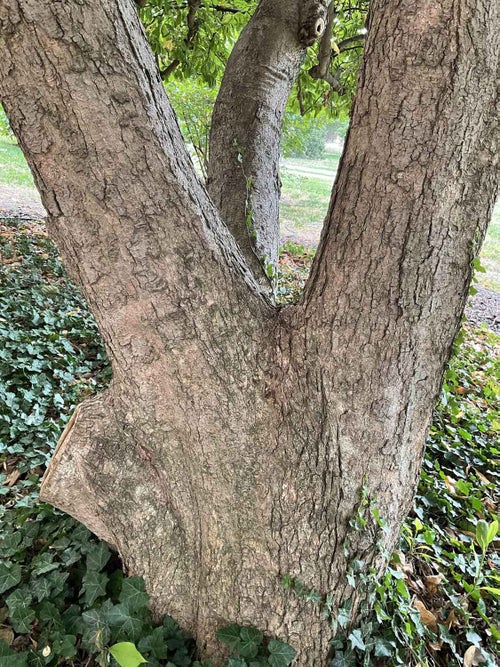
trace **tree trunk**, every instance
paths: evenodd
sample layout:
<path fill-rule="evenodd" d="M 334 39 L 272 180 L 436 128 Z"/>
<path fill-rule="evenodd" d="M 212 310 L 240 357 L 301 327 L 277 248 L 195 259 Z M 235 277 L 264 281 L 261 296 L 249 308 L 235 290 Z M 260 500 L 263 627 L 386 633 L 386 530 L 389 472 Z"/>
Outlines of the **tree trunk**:
<path fill-rule="evenodd" d="M 279 175 L 280 139 L 285 107 L 305 53 L 305 48 L 321 36 L 325 27 L 327 1 L 303 0 L 261 0 L 256 11 L 234 47 L 228 62 L 214 109 L 211 126 L 207 185 L 208 190 L 222 217 L 238 243 L 256 277 L 263 277 L 263 272 L 272 277 L 277 267 L 279 242 L 279 199 L 281 185 Z"/>
<path fill-rule="evenodd" d="M 170 613 L 197 637 L 200 653 L 220 664 L 221 648 L 214 640 L 214 630 L 228 622 L 253 625 L 290 643 L 299 651 L 298 666 L 325 665 L 331 630 L 317 607 L 282 589 L 281 578 L 288 574 L 324 594 L 332 593 L 336 605 L 352 594 L 346 582 L 345 540 L 368 561 L 375 556 L 370 537 L 349 528 L 364 484 L 388 523 L 385 546 L 391 549 L 413 496 L 432 407 L 466 297 L 471 265 L 491 212 L 498 184 L 498 4 L 468 1 L 373 0 L 366 52 L 352 124 L 315 264 L 301 304 L 279 310 L 266 300 L 193 169 L 130 1 L 55 3 L 45 0 L 2 0 L 0 7 L 0 96 L 32 169 L 49 215 L 48 227 L 95 314 L 113 367 L 113 381 L 103 396 L 80 405 L 60 440 L 42 487 L 42 497 L 73 515 L 117 548 L 129 572 L 145 578 L 154 614 Z"/>

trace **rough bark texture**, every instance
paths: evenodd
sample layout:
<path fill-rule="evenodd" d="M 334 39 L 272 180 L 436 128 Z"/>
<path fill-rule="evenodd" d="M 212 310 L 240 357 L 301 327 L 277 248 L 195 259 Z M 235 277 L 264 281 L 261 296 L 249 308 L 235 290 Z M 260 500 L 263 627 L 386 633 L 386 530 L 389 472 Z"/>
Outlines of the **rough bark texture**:
<path fill-rule="evenodd" d="M 102 397 L 81 404 L 61 439 L 43 485 L 42 496 L 79 519 L 118 549 L 130 573 L 144 575 L 156 614 L 169 612 L 197 637 L 203 656 L 221 656 L 212 633 L 228 621 L 253 625 L 296 646 L 299 666 L 325 665 L 330 630 L 317 608 L 282 590 L 281 577 L 288 574 L 340 601 L 349 595 L 343 546 L 363 480 L 391 528 L 385 539 L 390 549 L 412 498 L 433 403 L 465 301 L 471 265 L 491 212 L 498 184 L 498 68 L 500 45 L 498 4 L 478 1 L 373 0 L 369 35 L 349 137 L 313 271 L 301 304 L 278 310 L 265 300 L 231 237 L 195 175 L 132 6 L 128 1 L 56 3 L 45 0 L 0 0 L 0 96 L 29 161 L 49 215 L 49 229 L 96 316 L 113 366 L 113 384 Z M 365 534 L 349 535 L 352 549 L 369 553 L 372 547 Z"/>
<path fill-rule="evenodd" d="M 279 160 L 281 128 L 286 105 L 292 86 L 298 74 L 306 46 L 321 36 L 325 27 L 327 2 L 311 0 L 261 0 L 255 13 L 240 37 L 229 59 L 214 109 L 211 128 L 207 185 L 210 194 L 222 217 L 237 241 L 255 275 L 262 278 L 264 269 L 275 270 L 277 266 L 279 239 L 279 197 L 280 193 Z"/>

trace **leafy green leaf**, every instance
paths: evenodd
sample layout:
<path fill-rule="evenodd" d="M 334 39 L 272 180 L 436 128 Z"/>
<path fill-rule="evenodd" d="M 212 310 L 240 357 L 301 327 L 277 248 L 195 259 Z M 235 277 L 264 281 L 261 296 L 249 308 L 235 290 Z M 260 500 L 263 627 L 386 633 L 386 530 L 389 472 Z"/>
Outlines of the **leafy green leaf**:
<path fill-rule="evenodd" d="M 9 610 L 9 616 L 14 630 L 19 633 L 29 633 L 31 624 L 35 618 L 35 612 L 30 607 L 32 600 L 31 595 L 25 591 L 20 589 L 16 589 L 6 599 L 7 606 Z"/>
<path fill-rule="evenodd" d="M 87 606 L 92 606 L 97 599 L 106 594 L 106 586 L 108 581 L 108 577 L 105 573 L 101 573 L 94 569 L 89 569 L 85 574 L 82 581 L 82 591 L 84 594 L 84 601 Z"/>
<path fill-rule="evenodd" d="M 263 634 L 258 629 L 251 627 L 242 627 L 240 630 L 240 640 L 238 648 L 239 655 L 244 658 L 253 658 L 258 654 L 259 648 L 263 640 Z"/>
<path fill-rule="evenodd" d="M 2 639 L 0 642 L 0 667 L 27 667 L 28 652 L 16 652 L 11 649 L 7 643 L 7 642 Z"/>
<path fill-rule="evenodd" d="M 101 571 L 105 566 L 111 556 L 111 552 L 104 542 L 93 543 L 87 554 L 87 569 L 90 570 Z"/>
<path fill-rule="evenodd" d="M 140 639 L 138 646 L 139 651 L 150 654 L 155 658 L 162 661 L 168 657 L 169 649 L 168 641 L 164 636 L 164 630 L 161 626 L 153 630 L 150 634 Z"/>
<path fill-rule="evenodd" d="M 296 651 L 290 645 L 279 640 L 274 640 L 274 639 L 269 642 L 268 647 L 269 655 L 268 662 L 271 667 L 288 667 L 294 659 L 296 655 Z"/>
<path fill-rule="evenodd" d="M 228 647 L 230 651 L 237 651 L 239 647 L 240 643 L 240 626 L 235 624 L 231 624 L 218 630 L 216 634 L 217 639 L 222 643 Z"/>
<path fill-rule="evenodd" d="M 130 612 L 136 611 L 146 606 L 150 596 L 145 591 L 145 585 L 142 578 L 135 577 L 123 578 L 122 587 L 119 597 L 120 602 L 124 604 Z"/>
<path fill-rule="evenodd" d="M 366 647 L 362 637 L 360 629 L 355 629 L 347 636 L 350 642 L 353 649 L 358 649 L 364 651 Z"/>
<path fill-rule="evenodd" d="M 55 638 L 52 648 L 54 654 L 59 655 L 67 659 L 70 659 L 76 656 L 77 652 L 76 644 L 77 638 L 75 635 L 65 635 L 61 637 L 56 639 Z"/>
<path fill-rule="evenodd" d="M 142 664 L 147 663 L 147 661 L 139 652 L 134 644 L 130 642 L 121 642 L 116 644 L 115 644 L 109 648 L 109 652 L 120 666 L 121 667 L 137 667 Z"/>
<path fill-rule="evenodd" d="M 21 567 L 16 563 L 0 563 L 0 593 L 3 593 L 14 586 L 18 584 L 21 580 Z"/>
<path fill-rule="evenodd" d="M 124 638 L 135 641 L 139 639 L 141 634 L 143 624 L 142 621 L 132 614 L 125 604 L 119 604 L 111 607 L 107 613 L 106 618 L 109 624 L 115 631 L 117 637 L 121 639 Z"/>

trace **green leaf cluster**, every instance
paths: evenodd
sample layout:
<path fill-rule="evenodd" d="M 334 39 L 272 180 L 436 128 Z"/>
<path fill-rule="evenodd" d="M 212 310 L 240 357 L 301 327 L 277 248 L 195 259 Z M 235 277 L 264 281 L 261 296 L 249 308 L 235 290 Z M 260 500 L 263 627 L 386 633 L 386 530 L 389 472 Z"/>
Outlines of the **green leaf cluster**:
<path fill-rule="evenodd" d="M 231 624 L 219 630 L 216 636 L 236 657 L 230 658 L 227 664 L 228 667 L 288 667 L 295 658 L 296 652 L 290 645 L 275 639 L 265 642 L 262 632 L 255 628 Z"/>

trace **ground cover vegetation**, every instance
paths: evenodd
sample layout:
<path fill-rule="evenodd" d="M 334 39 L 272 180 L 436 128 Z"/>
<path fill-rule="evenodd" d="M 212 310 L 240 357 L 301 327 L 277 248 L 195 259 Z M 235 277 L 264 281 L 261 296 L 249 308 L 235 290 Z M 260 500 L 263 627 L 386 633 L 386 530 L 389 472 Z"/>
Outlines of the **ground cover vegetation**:
<path fill-rule="evenodd" d="M 1 226 L 0 313 L 0 492 L 2 499 L 0 517 L 0 667 L 105 665 L 110 663 L 136 667 L 142 659 L 154 667 L 202 667 L 194 658 L 194 646 L 171 617 L 154 624 L 146 605 L 148 598 L 141 579 L 125 577 L 118 557 L 83 526 L 37 498 L 39 482 L 59 434 L 78 402 L 104 389 L 111 376 L 96 327 L 77 288 L 68 280 L 54 244 L 49 240 L 41 223 L 4 219 Z M 349 576 L 355 589 L 365 591 L 365 603 L 374 607 L 359 626 L 351 626 L 349 605 L 332 616 L 328 598 L 288 577 L 282 586 L 312 605 L 319 605 L 332 622 L 332 666 L 379 665 L 494 665 L 499 632 L 500 580 L 498 576 L 498 491 L 500 484 L 498 437 L 499 338 L 486 330 L 465 327 L 457 343 L 435 412 L 413 512 L 404 524 L 398 549 L 390 556 L 389 567 L 381 579 L 359 559 L 352 560 Z M 281 641 L 266 641 L 258 630 L 231 625 L 219 631 L 218 638 L 229 650 L 228 667 L 285 667 L 294 659 L 294 649 Z M 289 243 L 282 249 L 279 289 L 282 304 L 298 299 L 314 252 Z M 385 527 L 375 499 L 362 494 L 353 526 L 356 531 L 368 532 L 374 542 Z"/>

